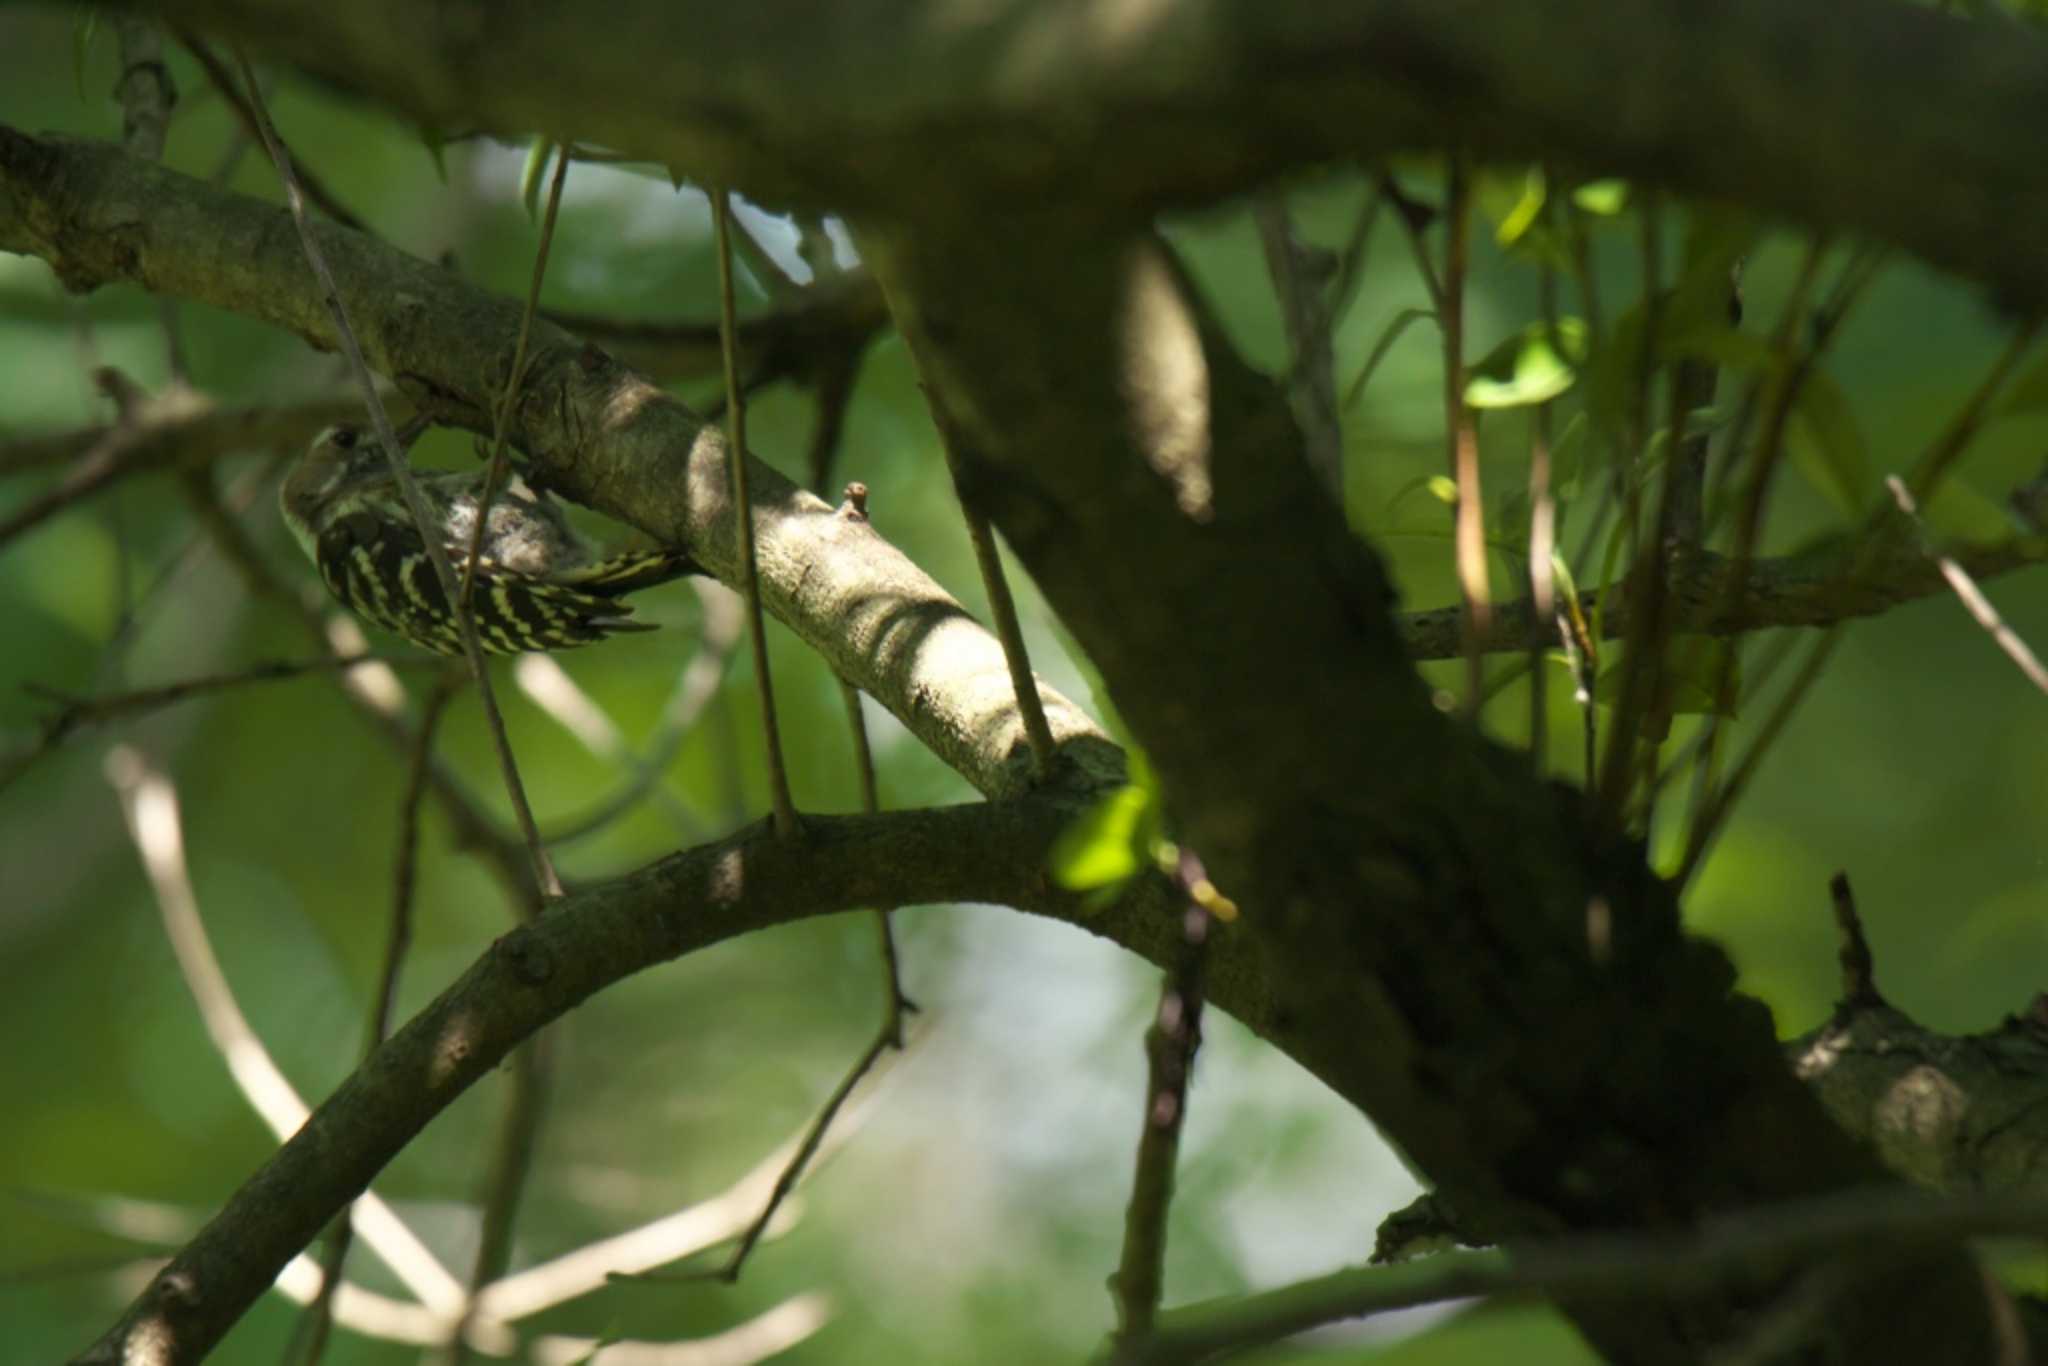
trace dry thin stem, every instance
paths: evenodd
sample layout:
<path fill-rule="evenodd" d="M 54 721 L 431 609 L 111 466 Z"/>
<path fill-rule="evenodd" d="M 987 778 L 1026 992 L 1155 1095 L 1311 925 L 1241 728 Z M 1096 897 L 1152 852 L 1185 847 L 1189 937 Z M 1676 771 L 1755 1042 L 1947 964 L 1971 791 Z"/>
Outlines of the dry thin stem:
<path fill-rule="evenodd" d="M 789 1195 L 793 1192 L 823 1142 L 834 1120 L 856 1088 L 890 1048 L 900 1048 L 900 1028 L 894 1032 L 886 1022 L 846 1073 L 818 1111 L 797 1148 L 783 1168 L 761 1210 L 744 1231 L 724 1265 L 707 1277 L 729 1283 L 737 1282 L 748 1257 Z"/>
<path fill-rule="evenodd" d="M 273 1061 L 238 1006 L 206 934 L 188 872 L 175 788 L 134 750 L 122 745 L 108 754 L 108 776 L 122 800 L 123 813 L 153 889 L 176 960 L 209 1035 L 238 1089 L 274 1135 L 283 1142 L 304 1126 L 310 1111 Z M 458 1283 L 379 1196 L 366 1191 L 350 1206 L 359 1233 L 420 1302 L 442 1315 L 458 1311 L 464 1295 Z"/>
<path fill-rule="evenodd" d="M 764 625 L 745 453 L 745 405 L 737 370 L 736 312 L 732 260 L 731 194 L 720 187 L 711 193 L 719 259 L 721 330 L 727 410 L 728 462 L 743 591 L 746 600 L 755 677 L 761 701 L 763 729 L 775 831 L 782 838 L 794 838 L 799 828 L 780 739 Z"/>
<path fill-rule="evenodd" d="M 319 1264 L 319 1289 L 296 1325 L 284 1358 L 286 1365 L 317 1366 L 330 1342 L 334 1320 L 334 1307 L 343 1282 L 343 1272 L 353 1239 L 353 1229 L 346 1210 L 332 1221 L 326 1236 L 326 1248 Z"/>
<path fill-rule="evenodd" d="M 884 1017 L 877 1033 L 822 1106 L 779 1176 L 760 1212 L 743 1233 L 726 1263 L 714 1275 L 727 1283 L 736 1282 L 747 1259 L 785 1201 L 799 1183 L 839 1112 L 858 1085 L 889 1049 L 904 1049 L 904 1015 L 917 1009 L 903 993 L 890 912 L 876 911 L 885 989 Z M 878 786 L 859 693 L 851 684 L 841 683 L 861 779 L 862 809 L 871 815 L 880 811 Z"/>
<path fill-rule="evenodd" d="M 221 95 L 248 137 L 268 146 L 275 130 L 265 133 L 268 118 L 259 87 L 250 80 L 247 96 L 227 65 L 201 37 L 182 26 L 173 25 L 172 30 L 206 73 L 209 80 Z M 310 168 L 294 165 L 295 174 L 306 198 L 337 224 L 365 233 L 372 231 L 368 224 L 344 205 Z M 242 75 L 250 75 L 245 61 Z"/>
<path fill-rule="evenodd" d="M 554 848 L 586 837 L 609 826 L 655 790 L 689 733 L 716 697 L 739 638 L 744 619 L 741 603 L 729 590 L 708 581 L 695 581 L 703 608 L 696 652 L 683 670 L 655 728 L 653 740 L 644 756 L 628 756 L 631 775 L 616 791 L 546 835 L 547 843 Z M 574 732 L 555 704 L 543 699 L 524 671 L 518 676 L 531 697 Z M 674 812 L 679 820 L 687 813 Z"/>
<path fill-rule="evenodd" d="M 571 159 L 569 146 L 560 148 L 550 185 L 526 299 L 504 392 L 494 409 L 493 442 L 486 479 L 465 559 L 461 596 L 462 608 L 467 611 L 472 601 L 481 547 L 493 502 L 503 483 L 508 463 L 506 443 L 509 420 L 525 378 L 531 329 L 544 279 L 568 165 Z"/>
<path fill-rule="evenodd" d="M 1443 350 L 1444 398 L 1448 462 L 1456 485 L 1455 558 L 1464 611 L 1466 676 L 1464 708 L 1467 717 L 1476 717 L 1484 685 L 1483 653 L 1476 642 L 1488 627 L 1491 613 L 1476 424 L 1465 399 L 1464 330 L 1464 294 L 1469 265 L 1470 173 L 1463 153 L 1449 156 L 1445 265 L 1441 287 L 1436 293 Z"/>
<path fill-rule="evenodd" d="M 2007 624 L 1965 569 L 1952 558 L 1934 551 L 1929 545 L 1927 553 L 1939 566 L 1943 576 L 1969 613 L 2036 688 L 2048 694 L 2048 671 L 2022 637 Z M 1925 543 L 1925 527 L 1912 494 L 1900 478 L 1887 476 L 1886 484 L 1901 512 L 1913 520 Z"/>
<path fill-rule="evenodd" d="M 363 1057 L 367 1060 L 388 1037 L 400 970 L 411 940 L 419 813 L 430 765 L 433 740 L 441 716 L 459 678 L 450 672 L 429 692 L 420 721 L 402 808 L 399 843 L 395 869 L 392 916 L 384 960 L 369 1012 Z M 317 1366 L 331 1337 L 336 1303 L 353 1237 L 353 1223 L 345 1209 L 330 1226 L 327 1249 L 320 1263 L 320 1286 L 292 1338 L 295 1346 L 303 1342 L 303 1351 L 291 1351 L 286 1358 Z"/>
<path fill-rule="evenodd" d="M 1057 757 L 1056 745 L 1038 691 L 1015 605 L 988 517 L 967 495 L 961 484 L 959 464 L 950 440 L 945 442 L 950 464 L 954 467 L 956 489 L 960 491 L 963 516 L 989 603 L 994 626 L 1005 656 L 1032 757 L 1035 774 L 1040 781 L 1048 780 Z"/>
<path fill-rule="evenodd" d="M 446 1343 L 447 1358 L 457 1366 L 468 1360 L 472 1345 L 472 1327 L 481 1310 L 483 1292 L 503 1276 L 510 1260 L 514 1227 L 532 1164 L 544 1115 L 550 1075 L 546 1034 L 536 1034 L 513 1053 L 507 1108 L 499 1129 L 498 1145 L 485 1186 L 482 1226 L 465 1302 Z"/>
<path fill-rule="evenodd" d="M 0 790 L 14 780 L 29 764 L 82 729 L 122 720 L 195 698 L 251 684 L 295 678 L 316 672 L 345 671 L 366 665 L 414 662 L 375 655 L 360 654 L 308 660 L 263 662 L 241 669 L 103 697 L 75 698 L 35 683 L 24 684 L 24 689 L 62 703 L 61 709 L 43 720 L 38 740 L 23 750 L 0 761 Z"/>
<path fill-rule="evenodd" d="M 420 809 L 431 767 L 434 739 L 445 708 L 453 696 L 455 680 L 445 674 L 427 694 L 417 726 L 405 792 L 401 804 L 399 840 L 394 866 L 391 917 L 384 958 L 366 1027 L 366 1057 L 389 1036 L 402 965 L 411 941 L 415 898 Z"/>
<path fill-rule="evenodd" d="M 314 642 L 342 657 L 358 657 L 364 641 L 352 617 L 334 617 L 335 632 L 348 638 L 338 646 L 321 614 L 283 584 L 241 525 L 222 504 L 216 490 L 206 481 L 185 481 L 184 490 L 201 526 L 253 597 L 277 604 L 302 625 Z M 450 822 L 458 846 L 479 856 L 514 899 L 530 910 L 538 905 L 523 850 L 487 817 L 461 780 L 444 766 L 431 765 L 429 785 Z M 365 667 L 342 675 L 341 691 L 359 714 L 401 755 L 411 756 L 415 745 L 414 731 L 402 712 L 404 696 L 389 668 L 365 659 Z"/>
<path fill-rule="evenodd" d="M 903 992 L 899 959 L 890 912 L 880 910 L 876 915 L 885 992 L 885 1013 L 880 1035 L 897 1050 L 903 1048 L 903 1018 L 918 1009 Z M 859 690 L 851 684 L 842 682 L 841 689 L 854 746 L 860 784 L 863 811 L 873 815 L 881 810 L 876 769 Z"/>
<path fill-rule="evenodd" d="M 1176 882 L 1188 895 L 1182 909 L 1182 940 L 1173 968 L 1166 974 L 1155 1018 L 1144 1039 L 1148 1068 L 1143 1119 L 1119 1265 L 1109 1281 L 1118 1321 L 1114 1337 L 1114 1359 L 1120 1362 L 1139 1359 L 1153 1335 L 1162 1294 L 1167 1222 L 1193 1064 L 1200 1045 L 1204 991 L 1203 972 L 1211 923 L 1201 897 L 1192 889 L 1209 885 L 1198 859 L 1187 849 L 1180 850 Z"/>
<path fill-rule="evenodd" d="M 473 619 L 460 600 L 459 584 L 380 397 L 341 300 L 340 292 L 305 214 L 304 196 L 290 158 L 271 120 L 247 57 L 237 54 L 251 104 L 264 143 L 285 187 L 287 200 L 306 255 L 320 284 L 352 373 L 447 602 L 451 604 L 512 805 L 532 863 L 536 883 L 544 898 L 560 898 L 564 890 L 540 840 L 495 699 Z"/>

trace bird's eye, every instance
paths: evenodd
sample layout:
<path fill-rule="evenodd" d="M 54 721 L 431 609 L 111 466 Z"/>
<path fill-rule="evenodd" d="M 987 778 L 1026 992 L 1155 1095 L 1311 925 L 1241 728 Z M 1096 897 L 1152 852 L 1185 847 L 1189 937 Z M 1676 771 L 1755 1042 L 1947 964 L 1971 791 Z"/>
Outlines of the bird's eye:
<path fill-rule="evenodd" d="M 358 439 L 358 432 L 352 427 L 337 427 L 334 431 L 331 438 L 333 444 L 340 449 L 346 450 L 354 448 Z"/>

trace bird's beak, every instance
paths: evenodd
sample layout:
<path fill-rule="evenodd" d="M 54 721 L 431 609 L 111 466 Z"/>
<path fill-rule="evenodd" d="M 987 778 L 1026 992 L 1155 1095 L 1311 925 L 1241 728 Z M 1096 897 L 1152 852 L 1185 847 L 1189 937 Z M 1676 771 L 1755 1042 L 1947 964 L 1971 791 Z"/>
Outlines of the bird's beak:
<path fill-rule="evenodd" d="M 433 425 L 433 417 L 424 411 L 416 414 L 394 431 L 401 449 L 408 450 L 427 429 Z"/>

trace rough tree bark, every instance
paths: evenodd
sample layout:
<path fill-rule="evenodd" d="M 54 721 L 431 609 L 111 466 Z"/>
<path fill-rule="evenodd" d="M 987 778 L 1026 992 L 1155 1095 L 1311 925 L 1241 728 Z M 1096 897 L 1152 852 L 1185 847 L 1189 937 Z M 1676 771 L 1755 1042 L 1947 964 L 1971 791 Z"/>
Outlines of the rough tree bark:
<path fill-rule="evenodd" d="M 1371 1116 L 1446 1193 L 1472 1229 L 1510 1243 L 1570 1229 L 1672 1227 L 1721 1211 L 1886 1179 L 1787 1071 L 1762 1008 L 1736 995 L 1724 956 L 1681 933 L 1672 894 L 1582 800 L 1437 712 L 1413 672 L 1382 570 L 1309 475 L 1283 396 L 1235 355 L 1144 222 L 1155 208 L 1252 188 L 1281 169 L 1460 138 L 1494 153 L 1536 152 L 1891 238 L 2030 301 L 2048 298 L 2048 198 L 2031 131 L 2048 125 L 2048 49 L 1880 3 L 1400 3 L 1011 4 L 975 26 L 942 23 L 935 3 L 620 6 L 593 27 L 573 8 L 170 0 L 152 9 L 297 64 L 433 124 L 588 137 L 763 196 L 847 210 L 962 459 L 967 494 L 987 510 L 1091 657 L 1159 770 L 1175 818 L 1246 913 L 1216 970 L 1214 997 Z M 107 153 L 0 132 L 0 246 L 45 255 L 74 288 L 118 278 L 225 303 L 327 344 L 311 289 L 276 289 L 292 247 L 281 218 Z M 916 648 L 957 618 L 943 595 L 800 496 L 771 486 L 763 525 L 783 550 L 772 606 L 991 795 L 1022 791 L 1014 729 L 983 637 L 959 634 L 964 658 Z M 604 354 L 547 334 L 518 435 L 564 491 L 728 565 L 716 435 Z M 337 229 L 377 365 L 451 420 L 481 424 L 510 344 L 503 308 Z M 772 877 L 731 880 L 744 841 L 713 849 L 685 899 L 653 869 L 638 885 L 643 942 L 623 957 L 575 927 L 634 923 L 614 908 L 556 921 L 538 974 L 517 936 L 456 988 L 502 1004 L 547 981 L 575 984 L 492 1037 L 533 1025 L 633 966 L 693 947 L 712 925 L 769 923 L 741 909 Z M 1958 1251 L 1863 1279 L 1819 1332 L 1840 1361 L 1993 1361 L 1992 1311 L 1976 1266 Z M 1614 1361 L 1679 1363 L 1735 1336 L 1798 1268 L 1775 1267 L 1719 1292 L 1565 1306 Z M 233 1319 L 198 1256 L 172 1265 L 116 1333 L 167 1332 L 188 1361 Z M 1074 915 L 1027 876 L 863 882 L 849 824 L 847 877 L 864 895 L 791 903 L 809 910 L 965 895 Z M 285 1154 L 315 1165 L 380 1084 L 400 1111 L 447 1078 L 392 1051 L 361 1073 Z M 397 1122 L 360 1147 L 277 1245 L 312 1229 L 411 1131 Z M 1081 789 L 1112 775 L 1116 758 L 1077 710 L 1060 729 Z M 846 632 L 830 624 L 866 574 L 906 583 L 895 610 Z M 1093 925 L 1155 956 L 1171 941 L 1142 901 Z M 399 1043 L 431 1051 L 455 1007 L 447 997 Z M 993 869 L 1041 849 L 1051 797 L 1044 806 Z M 190 244 L 226 222 L 250 228 L 219 256 Z M 1885 105 L 1916 111 L 1904 127 L 1868 116 Z"/>

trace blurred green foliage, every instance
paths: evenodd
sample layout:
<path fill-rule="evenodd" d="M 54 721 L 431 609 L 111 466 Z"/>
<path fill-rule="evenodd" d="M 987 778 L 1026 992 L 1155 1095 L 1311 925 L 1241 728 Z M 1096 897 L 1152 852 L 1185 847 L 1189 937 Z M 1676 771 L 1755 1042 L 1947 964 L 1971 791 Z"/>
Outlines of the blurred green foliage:
<path fill-rule="evenodd" d="M 0 1128 L 0 1311 L 10 1360 L 53 1360 L 94 1336 L 137 1283 L 132 1263 L 207 1214 L 273 1147 L 227 1077 L 179 979 L 101 764 L 112 744 L 137 746 L 177 782 L 201 911 L 240 1005 L 301 1093 L 315 1102 L 352 1068 L 383 940 L 403 768 L 319 677 L 245 690 L 75 738 L 0 795 L 0 990 L 15 1043 L 0 1059 L 10 1122 Z M 763 1247 L 739 1286 L 619 1286 L 542 1316 L 541 1330 L 648 1337 L 718 1333 L 805 1292 L 828 1297 L 831 1319 L 789 1361 L 1074 1360 L 1100 1340 L 1127 1187 L 1154 974 L 1086 936 L 1001 911 L 954 908 L 898 916 L 909 993 L 924 1007 L 914 1045 L 860 1115 L 852 1143 L 805 1192 L 793 1231 Z M 1830 1007 L 1836 968 L 1825 881 L 1839 867 L 1856 880 L 1887 993 L 1931 1026 L 1987 1027 L 2039 988 L 2048 869 L 2048 726 L 2036 696 L 1951 600 L 1936 597 L 1858 627 L 1727 832 L 1686 905 L 1691 924 L 1724 943 L 1787 1033 L 1811 1027 Z M 716 1193 L 802 1124 L 871 1031 L 881 1003 L 871 922 L 838 916 L 733 943 L 620 985 L 552 1032 L 553 1105 L 519 1227 L 517 1262 L 537 1261 Z M 196 532 L 170 481 L 144 478 L 63 514 L 0 552 L 0 728 L 25 738 L 49 707 L 23 684 L 94 694 L 306 653 L 295 623 L 250 599 Z M 1415 1187 L 1364 1121 L 1228 1022 L 1216 1020 L 1197 1077 L 1167 1273 L 1175 1301 L 1271 1284 L 1364 1257 L 1377 1219 Z M 1906 468 L 2000 347 L 2004 324 L 1973 291 L 1897 260 L 1849 320 L 1800 436 L 1813 454 L 1779 490 L 1768 549 L 1838 530 L 1880 475 Z M 1345 415 L 1346 505 L 1417 607 L 1454 601 L 1448 506 L 1402 495 L 1443 472 L 1439 341 L 1393 216 L 1382 215 L 1336 338 L 1340 389 L 1380 352 L 1372 382 Z M 536 232 L 521 201 L 522 148 L 426 140 L 365 105 L 282 77 L 272 107 L 302 159 L 383 235 L 511 295 L 523 294 Z M 712 318 L 716 282 L 703 199 L 659 179 L 580 164 L 571 171 L 544 301 L 625 318 Z M 0 438 L 99 420 L 89 367 L 112 364 L 152 388 L 170 375 L 158 307 L 129 288 L 68 299 L 40 263 L 0 256 Z M 872 349 L 848 423 L 839 476 L 867 482 L 877 527 L 978 612 L 983 601 L 908 355 L 892 337 Z M 766 799 L 745 652 L 663 780 L 685 829 L 654 803 L 561 855 L 570 878 L 598 877 L 762 814 Z M 0 10 L 0 121 L 117 137 L 112 38 L 103 24 L 82 44 L 60 11 Z M 453 1267 L 465 1267 L 476 1235 L 472 1208 L 506 1088 L 501 1074 L 436 1121 L 377 1184 Z M 508 922 L 502 897 L 429 811 L 402 1015 L 449 982 Z M 337 363 L 252 323 L 184 304 L 175 317 L 194 384 L 227 402 L 258 402 L 341 387 Z M 1384 1351 L 1391 1325 L 1333 1334 L 1259 1358 L 1432 1363 L 1585 1359 L 1554 1315 L 1521 1309 L 1465 1315 Z M 1289 355 L 1249 213 L 1232 205 L 1169 225 L 1212 302 L 1254 363 L 1280 373 Z M 1469 354 L 1495 357 L 1500 383 L 1556 390 L 1521 224 L 1477 235 Z M 695 598 L 677 585 L 643 599 L 661 633 L 567 656 L 564 664 L 630 738 L 645 737 L 692 648 Z M 776 682 L 800 806 L 851 810 L 858 796 L 836 684 L 791 638 L 771 627 Z M 542 824 L 586 809 L 620 781 L 500 674 L 499 693 Z M 1952 518 L 1995 526 L 2004 490 L 2037 472 L 2048 420 L 2024 403 L 1989 429 L 1962 468 Z M 238 135 L 194 64 L 172 53 L 181 102 L 166 160 L 191 175 L 216 176 Z M 967 799 L 966 786 L 870 707 L 887 805 Z M 272 565 L 310 581 L 271 509 L 276 463 L 257 456 L 226 464 L 221 481 Z M 754 447 L 798 478 L 815 408 L 808 395 L 773 389 L 749 409 Z M 1524 479 L 1528 412 L 1505 407 L 1481 427 L 1487 495 L 1509 509 Z M 1294 187 L 1290 202 L 1311 241 L 1344 242 L 1365 190 L 1336 180 Z M 502 816 L 493 762 L 472 701 L 452 709 L 441 751 Z M 1745 275 L 1750 318 L 1773 319 L 1798 266 L 1797 240 L 1768 233 Z M 298 1312 L 273 1295 L 228 1340 L 221 1362 L 277 1361 Z M 1998 581 L 1989 591 L 2023 637 L 2048 641 L 2048 575 Z M 1019 585 L 1035 662 L 1058 686 L 1087 694 L 1042 603 Z M 1597 269 L 1611 307 L 1641 291 L 1625 229 L 1599 227 Z M 1578 776 L 1578 705 L 1556 679 L 1549 693 L 1550 768 Z M 111 1235 L 94 1213 L 103 1198 L 169 1207 L 150 1239 Z M 342 1334 L 326 1358 L 338 1366 L 411 1360 L 414 1352 Z M 1526 693 L 1511 684 L 1484 717 L 1511 744 L 1526 738 Z M 1485 188 L 1503 224 L 1532 216 L 1522 171 Z M 1514 591 L 1515 532 L 1494 516 L 1496 592 Z M 268 163 L 244 154 L 227 183 L 276 199 Z M 468 444 L 444 434 L 423 448 L 429 462 L 461 465 Z M 1629 221 L 1610 184 L 1580 204 Z M 0 482 L 1 513 L 47 481 Z M 376 1289 L 391 1279 L 359 1252 L 355 1272 Z"/>

